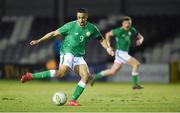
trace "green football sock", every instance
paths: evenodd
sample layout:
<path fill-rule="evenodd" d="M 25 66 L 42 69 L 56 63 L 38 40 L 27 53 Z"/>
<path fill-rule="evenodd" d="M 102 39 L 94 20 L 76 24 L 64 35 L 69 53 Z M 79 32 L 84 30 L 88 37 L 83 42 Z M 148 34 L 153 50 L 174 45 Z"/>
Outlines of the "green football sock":
<path fill-rule="evenodd" d="M 96 80 L 102 78 L 103 76 L 104 75 L 100 72 L 96 74 L 95 73 L 95 78 Z"/>
<path fill-rule="evenodd" d="M 132 73 L 132 81 L 134 85 L 138 85 L 138 73 Z"/>
<path fill-rule="evenodd" d="M 46 71 L 35 73 L 32 74 L 32 78 L 38 79 L 45 78 L 50 78 L 55 76 L 55 72 L 57 71 L 54 70 L 50 70 Z"/>
<path fill-rule="evenodd" d="M 80 81 L 77 86 L 71 98 L 71 100 L 77 100 L 84 90 L 86 85 L 84 82 Z"/>

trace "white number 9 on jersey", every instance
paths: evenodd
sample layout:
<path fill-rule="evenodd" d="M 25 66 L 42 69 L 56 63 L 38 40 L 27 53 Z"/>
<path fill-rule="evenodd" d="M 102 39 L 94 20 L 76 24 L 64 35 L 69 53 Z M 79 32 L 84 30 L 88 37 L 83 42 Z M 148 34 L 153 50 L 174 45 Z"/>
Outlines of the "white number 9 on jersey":
<path fill-rule="evenodd" d="M 80 42 L 83 42 L 84 38 L 84 36 L 80 36 Z"/>

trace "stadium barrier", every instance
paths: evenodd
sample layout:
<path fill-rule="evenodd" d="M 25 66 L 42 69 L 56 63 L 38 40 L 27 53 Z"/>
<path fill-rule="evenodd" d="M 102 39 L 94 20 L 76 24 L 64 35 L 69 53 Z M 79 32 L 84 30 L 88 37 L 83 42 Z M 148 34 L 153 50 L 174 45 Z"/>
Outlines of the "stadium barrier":
<path fill-rule="evenodd" d="M 170 64 L 143 64 L 140 66 L 139 73 L 140 73 L 139 76 L 141 82 L 149 82 L 164 83 L 175 82 L 180 81 L 180 63 L 178 62 Z M 0 64 L 0 78 L 12 79 L 13 78 L 20 78 L 20 76 L 26 72 L 37 72 L 47 70 L 45 64 L 32 64 L 34 65 L 28 64 Z M 117 74 L 111 77 L 104 78 L 99 81 L 121 82 L 130 82 L 131 80 L 131 70 L 130 66 L 124 65 L 118 72 Z M 98 64 L 89 64 L 89 68 L 91 73 L 96 73 L 102 70 L 106 69 L 106 67 L 110 67 L 112 65 Z M 71 70 L 66 77 L 62 78 L 59 80 L 71 81 L 75 81 L 79 80 L 79 76 L 75 76 L 73 72 Z"/>

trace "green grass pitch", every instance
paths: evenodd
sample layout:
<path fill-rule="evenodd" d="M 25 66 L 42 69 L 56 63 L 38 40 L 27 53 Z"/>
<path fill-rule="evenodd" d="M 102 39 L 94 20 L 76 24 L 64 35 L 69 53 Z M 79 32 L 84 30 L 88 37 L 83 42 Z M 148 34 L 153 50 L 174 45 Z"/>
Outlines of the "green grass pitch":
<path fill-rule="evenodd" d="M 139 112 L 139 111 L 146 112 L 154 111 L 155 112 L 167 112 L 180 111 L 180 84 L 144 84 L 145 89 L 141 90 L 131 90 L 131 83 L 98 83 L 93 87 L 87 86 L 86 89 L 79 99 L 79 102 L 83 105 L 77 107 L 61 106 L 57 106 L 53 104 L 51 99 L 53 94 L 58 91 L 63 91 L 70 97 L 71 94 L 76 86 L 77 83 L 62 82 L 36 81 L 31 81 L 22 85 L 19 81 L 13 80 L 15 81 L 9 80 L 0 80 L 0 112 L 8 111 L 9 112 L 13 111 L 14 112 L 27 112 L 25 111 L 33 112 L 38 112 L 42 111 L 49 112 L 72 112 L 70 111 L 77 112 L 81 112 L 85 111 L 90 112 L 97 111 L 106 112 L 110 111 L 115 112 L 123 111 L 122 112 L 130 111 Z"/>

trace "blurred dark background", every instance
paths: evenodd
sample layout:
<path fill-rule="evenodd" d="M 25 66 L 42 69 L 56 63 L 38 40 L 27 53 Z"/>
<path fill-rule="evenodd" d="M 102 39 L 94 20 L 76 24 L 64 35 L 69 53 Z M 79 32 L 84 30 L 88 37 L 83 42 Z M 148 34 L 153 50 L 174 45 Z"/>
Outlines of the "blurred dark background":
<path fill-rule="evenodd" d="M 101 31 L 103 35 L 109 30 L 113 28 L 121 26 L 121 20 L 124 15 L 132 16 L 133 22 L 133 26 L 145 37 L 144 44 L 140 47 L 135 47 L 135 40 L 137 39 L 132 39 L 132 45 L 130 50 L 130 54 L 137 58 L 142 64 L 149 65 L 160 65 L 158 64 L 167 65 L 171 68 L 171 64 L 171 63 L 180 61 L 180 32 L 179 28 L 180 24 L 180 0 L 94 0 L 31 0 L 0 0 L 0 62 L 2 70 L 11 70 L 13 74 L 13 70 L 17 70 L 23 67 L 23 71 L 17 72 L 18 74 L 24 72 L 26 66 L 28 70 L 41 69 L 42 65 L 47 68 L 54 68 L 54 59 L 58 60 L 58 56 L 56 47 L 59 40 L 58 39 L 44 42 L 36 46 L 32 47 L 29 46 L 29 42 L 33 39 L 38 39 L 46 33 L 55 30 L 65 23 L 72 20 L 76 20 L 76 9 L 83 7 L 88 9 L 89 13 L 89 21 L 97 25 Z M 90 69 L 95 70 L 100 70 L 106 67 L 107 64 L 113 62 L 113 58 L 107 55 L 106 51 L 102 49 L 99 43 L 95 40 L 91 40 L 88 45 L 85 59 L 88 63 L 90 65 Z M 3 76 L 5 71 L 1 71 L 0 75 Z M 176 65 L 175 68 L 180 69 Z M 11 68 L 11 65 L 16 66 Z M 171 73 L 171 69 L 170 70 L 168 74 Z M 30 66 L 33 69 L 29 69 Z"/>

